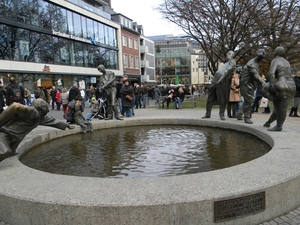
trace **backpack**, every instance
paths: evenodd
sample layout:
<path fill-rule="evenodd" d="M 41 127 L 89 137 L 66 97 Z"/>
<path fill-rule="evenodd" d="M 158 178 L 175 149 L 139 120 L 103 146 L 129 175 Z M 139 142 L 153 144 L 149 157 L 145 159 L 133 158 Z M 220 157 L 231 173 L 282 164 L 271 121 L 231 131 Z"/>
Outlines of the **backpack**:
<path fill-rule="evenodd" d="M 17 87 L 12 87 L 11 90 L 12 88 L 12 93 L 11 98 L 13 102 L 17 102 L 20 103 L 22 102 L 21 93 L 20 87 L 19 86 Z"/>

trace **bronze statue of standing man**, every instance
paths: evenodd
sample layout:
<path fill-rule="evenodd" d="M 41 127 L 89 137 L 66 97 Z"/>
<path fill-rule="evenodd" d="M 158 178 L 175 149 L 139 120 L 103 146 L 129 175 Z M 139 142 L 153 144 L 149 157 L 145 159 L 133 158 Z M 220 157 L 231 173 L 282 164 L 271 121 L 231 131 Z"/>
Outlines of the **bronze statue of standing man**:
<path fill-rule="evenodd" d="M 107 120 L 112 120 L 114 115 L 117 120 L 123 120 L 119 115 L 118 106 L 117 108 L 116 101 L 116 96 L 117 92 L 116 83 L 116 77 L 114 73 L 110 71 L 106 71 L 105 67 L 103 65 L 99 65 L 97 69 L 101 74 L 102 72 L 102 76 L 100 77 L 99 88 L 100 89 L 105 91 L 107 99 L 108 110 L 107 114 L 107 118 L 104 119 Z"/>
<path fill-rule="evenodd" d="M 274 109 L 268 121 L 263 125 L 266 127 L 270 127 L 271 123 L 276 120 L 277 124 L 273 128 L 267 129 L 270 131 L 282 131 L 282 126 L 285 120 L 287 111 L 289 104 L 292 100 L 296 92 L 296 88 L 295 83 L 293 79 L 289 62 L 283 57 L 285 49 L 281 46 L 280 46 L 275 49 L 274 54 L 275 58 L 272 60 L 270 68 L 267 77 L 268 82 L 263 88 L 264 93 L 266 93 L 266 97 L 272 101 L 273 101 Z"/>
<path fill-rule="evenodd" d="M 234 55 L 235 55 L 233 51 L 229 51 L 226 55 L 226 61 L 224 65 L 216 72 L 213 79 L 212 84 L 208 92 L 208 96 L 206 104 L 206 113 L 204 117 L 201 118 L 210 118 L 211 116 L 211 112 L 213 105 L 220 105 L 219 113 L 221 120 L 225 120 L 225 116 L 224 115 L 226 107 L 229 101 L 229 97 L 230 89 L 231 79 L 236 69 L 236 62 L 234 59 Z"/>
<path fill-rule="evenodd" d="M 239 110 L 237 116 L 238 121 L 243 119 L 243 113 L 244 115 L 244 119 L 245 123 L 251 124 L 253 123 L 251 119 L 251 108 L 254 98 L 254 92 L 257 88 L 258 84 L 265 85 L 265 81 L 260 77 L 259 72 L 259 63 L 265 56 L 265 51 L 264 49 L 260 49 L 256 51 L 256 57 L 248 61 L 246 65 L 244 67 L 241 74 L 240 85 L 241 94 L 244 98 L 244 102 L 242 106 Z"/>

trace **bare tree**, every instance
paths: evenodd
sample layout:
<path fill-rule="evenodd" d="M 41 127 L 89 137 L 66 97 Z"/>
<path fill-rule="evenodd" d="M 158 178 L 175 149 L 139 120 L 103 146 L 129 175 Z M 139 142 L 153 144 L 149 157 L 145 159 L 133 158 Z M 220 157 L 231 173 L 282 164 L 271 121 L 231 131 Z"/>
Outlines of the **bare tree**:
<path fill-rule="evenodd" d="M 272 51 L 279 45 L 283 45 L 287 49 L 287 53 L 292 52 L 296 52 L 295 47 L 299 41 L 299 11 L 297 7 L 299 0 L 235 0 L 164 0 L 157 9 L 166 19 L 180 27 L 183 31 L 197 41 L 209 59 L 209 69 L 213 74 L 218 68 L 218 62 L 225 60 L 226 53 L 230 50 L 234 50 L 237 56 L 236 58 L 238 62 L 244 63 L 254 56 L 254 52 L 259 48 L 265 48 Z"/>

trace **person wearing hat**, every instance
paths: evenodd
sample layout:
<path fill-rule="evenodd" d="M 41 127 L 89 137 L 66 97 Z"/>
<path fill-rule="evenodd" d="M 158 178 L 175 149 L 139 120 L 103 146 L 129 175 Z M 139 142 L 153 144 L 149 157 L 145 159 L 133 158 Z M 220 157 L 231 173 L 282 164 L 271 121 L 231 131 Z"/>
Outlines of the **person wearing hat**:
<path fill-rule="evenodd" d="M 99 86 L 99 90 L 103 90 L 106 94 L 107 102 L 107 108 L 108 106 L 107 113 L 107 118 L 104 119 L 107 120 L 112 120 L 113 116 L 118 120 L 123 120 L 119 115 L 118 106 L 117 108 L 116 101 L 116 97 L 117 91 L 116 84 L 115 79 L 116 81 L 116 77 L 114 73 L 110 71 L 106 71 L 105 67 L 103 65 L 99 65 L 97 69 L 102 75 L 100 78 Z"/>
<path fill-rule="evenodd" d="M 83 112 L 82 107 L 83 109 L 82 100 L 83 102 L 83 97 L 80 95 L 75 97 L 74 115 L 74 120 L 75 124 L 79 125 L 80 126 L 83 133 L 87 133 L 85 132 L 88 131 L 93 132 L 93 127 L 91 122 L 85 119 L 85 118 L 82 113 Z"/>

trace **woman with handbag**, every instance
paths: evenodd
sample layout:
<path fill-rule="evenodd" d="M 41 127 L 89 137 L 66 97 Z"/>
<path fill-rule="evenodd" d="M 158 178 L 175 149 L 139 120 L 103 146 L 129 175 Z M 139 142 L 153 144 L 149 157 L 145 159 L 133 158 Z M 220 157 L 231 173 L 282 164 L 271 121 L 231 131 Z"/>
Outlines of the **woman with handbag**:
<path fill-rule="evenodd" d="M 127 118 L 128 117 L 132 117 L 133 115 L 133 106 L 132 102 L 133 98 L 133 88 L 128 79 L 127 79 L 123 81 L 124 83 L 120 91 L 120 93 L 122 96 L 122 107 Z"/>
<path fill-rule="evenodd" d="M 229 118 L 236 118 L 236 113 L 237 103 L 240 102 L 240 88 L 238 88 L 239 86 L 239 77 L 237 73 L 234 73 L 232 77 L 231 82 L 229 98 L 229 102 L 227 106 L 227 114 Z"/>

